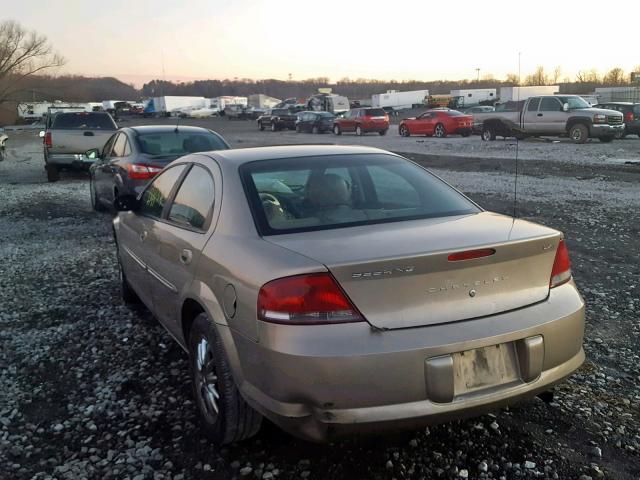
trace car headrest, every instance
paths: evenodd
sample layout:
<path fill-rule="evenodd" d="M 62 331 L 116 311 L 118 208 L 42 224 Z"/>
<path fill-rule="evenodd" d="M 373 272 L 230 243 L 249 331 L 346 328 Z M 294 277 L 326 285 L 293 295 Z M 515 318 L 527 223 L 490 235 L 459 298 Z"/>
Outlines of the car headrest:
<path fill-rule="evenodd" d="M 344 178 L 336 174 L 320 174 L 311 176 L 307 184 L 307 198 L 312 205 L 318 207 L 330 207 L 344 205 L 349 205 L 351 202 L 351 193 L 349 184 Z"/>
<path fill-rule="evenodd" d="M 206 151 L 211 149 L 210 143 L 207 139 L 202 136 L 198 135 L 199 136 L 191 136 L 186 138 L 183 142 L 183 146 L 184 150 L 191 153 L 198 152 Z"/>

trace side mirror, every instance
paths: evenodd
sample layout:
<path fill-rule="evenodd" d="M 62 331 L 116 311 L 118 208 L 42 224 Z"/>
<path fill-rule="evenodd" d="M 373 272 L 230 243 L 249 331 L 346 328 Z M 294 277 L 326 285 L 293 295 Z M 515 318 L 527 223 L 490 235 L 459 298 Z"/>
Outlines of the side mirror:
<path fill-rule="evenodd" d="M 45 131 L 40 131 L 39 134 L 39 138 L 44 138 L 45 136 Z"/>
<path fill-rule="evenodd" d="M 139 208 L 139 203 L 138 198 L 134 195 L 123 195 L 115 198 L 114 202 L 114 206 L 115 210 L 119 212 L 131 211 L 135 211 Z"/>
<path fill-rule="evenodd" d="M 90 159 L 95 159 L 99 158 L 100 154 L 99 149 L 91 149 L 85 152 L 85 156 Z"/>
<path fill-rule="evenodd" d="M 564 103 L 562 108 L 564 112 L 568 112 L 569 110 L 569 105 L 568 103 Z"/>

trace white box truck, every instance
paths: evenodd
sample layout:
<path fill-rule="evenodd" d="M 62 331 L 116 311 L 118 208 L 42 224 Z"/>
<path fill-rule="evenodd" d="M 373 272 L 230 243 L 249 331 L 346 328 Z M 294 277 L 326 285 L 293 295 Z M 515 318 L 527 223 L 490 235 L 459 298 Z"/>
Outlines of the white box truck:
<path fill-rule="evenodd" d="M 402 92 L 400 91 L 390 90 L 385 93 L 371 95 L 371 106 L 383 108 L 386 107 L 390 107 L 395 110 L 412 108 L 415 105 L 425 105 L 425 98 L 429 96 L 429 91 L 427 90 L 406 91 Z"/>
<path fill-rule="evenodd" d="M 247 108 L 248 102 L 248 98 L 239 96 L 221 96 L 209 99 L 208 98 L 209 105 L 208 105 L 211 109 L 215 110 L 220 113 L 224 112 L 226 107 L 232 105 L 239 105 Z"/>
<path fill-rule="evenodd" d="M 497 98 L 497 89 L 493 88 L 486 89 L 459 89 L 451 90 L 450 94 L 452 98 L 452 102 L 456 108 L 465 108 L 478 105 L 482 102 L 495 101 Z"/>
<path fill-rule="evenodd" d="M 183 110 L 198 108 L 202 108 L 208 106 L 206 97 L 186 96 L 164 96 L 160 97 L 154 97 L 153 100 L 154 113 L 169 116 L 178 114 Z"/>
<path fill-rule="evenodd" d="M 524 101 L 533 96 L 552 95 L 559 92 L 559 86 L 532 86 L 510 87 L 500 87 L 499 102 L 503 103 L 511 101 Z"/>

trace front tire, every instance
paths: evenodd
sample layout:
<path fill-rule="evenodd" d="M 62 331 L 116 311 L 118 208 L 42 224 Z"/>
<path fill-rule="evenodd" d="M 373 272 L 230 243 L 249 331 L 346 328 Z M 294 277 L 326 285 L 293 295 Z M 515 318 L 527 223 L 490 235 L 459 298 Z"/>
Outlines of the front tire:
<path fill-rule="evenodd" d="M 301 133 L 302 131 L 301 127 L 299 126 L 301 125 L 296 125 L 296 128 L 295 129 L 297 133 Z"/>
<path fill-rule="evenodd" d="M 93 177 L 94 176 L 90 176 L 90 189 L 91 205 L 94 211 L 100 212 L 104 212 L 106 210 L 100 202 L 95 187 L 95 183 Z"/>
<path fill-rule="evenodd" d="M 278 129 L 275 123 L 272 122 L 271 125 L 271 130 L 272 132 L 276 132 Z"/>
<path fill-rule="evenodd" d="M 588 138 L 588 130 L 586 126 L 582 124 L 576 124 L 571 127 L 569 131 L 569 135 L 573 143 L 582 144 L 586 142 Z"/>
<path fill-rule="evenodd" d="M 189 347 L 190 367 L 193 383 L 194 396 L 200 419 L 201 427 L 206 437 L 218 444 L 226 444 L 243 440 L 249 438 L 257 433 L 261 424 L 262 416 L 246 403 L 240 394 L 234 382 L 221 338 L 207 314 L 201 313 L 195 319 L 191 327 L 189 337 Z"/>
<path fill-rule="evenodd" d="M 312 129 L 311 133 L 314 134 L 318 134 L 319 132 L 319 128 L 317 126 L 313 126 Z"/>
<path fill-rule="evenodd" d="M 410 132 L 407 126 L 403 124 L 401 124 L 399 128 L 399 134 L 403 137 L 408 137 L 410 136 Z"/>
<path fill-rule="evenodd" d="M 260 131 L 264 131 L 265 129 L 265 128 L 262 122 L 258 122 L 259 129 Z"/>
<path fill-rule="evenodd" d="M 47 177 L 48 182 L 55 182 L 59 180 L 59 170 L 57 166 L 52 164 L 47 164 L 45 168 L 46 169 Z"/>
<path fill-rule="evenodd" d="M 361 136 L 363 135 L 363 131 L 361 126 L 359 125 L 357 125 L 355 131 L 356 136 Z"/>

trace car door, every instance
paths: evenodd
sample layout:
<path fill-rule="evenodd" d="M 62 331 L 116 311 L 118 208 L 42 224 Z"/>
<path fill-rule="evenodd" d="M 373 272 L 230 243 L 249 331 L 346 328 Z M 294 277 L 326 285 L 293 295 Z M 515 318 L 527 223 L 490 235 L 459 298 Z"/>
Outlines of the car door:
<path fill-rule="evenodd" d="M 119 214 L 118 248 L 121 262 L 126 276 L 130 284 L 146 305 L 154 311 L 152 291 L 157 287 L 157 281 L 151 278 L 148 268 L 150 252 L 150 237 L 162 217 L 164 210 L 182 175 L 186 168 L 186 164 L 179 164 L 168 168 L 159 174 L 145 189 L 142 194 L 136 211 L 123 212 Z"/>
<path fill-rule="evenodd" d="M 433 132 L 435 125 L 435 113 L 431 112 L 427 112 L 420 116 L 415 122 L 415 134 L 420 134 L 429 135 L 433 134 Z"/>
<path fill-rule="evenodd" d="M 351 132 L 355 131 L 356 120 L 358 112 L 358 110 L 350 110 L 346 114 L 341 126 L 344 132 Z"/>
<path fill-rule="evenodd" d="M 551 97 L 542 97 L 538 111 L 539 123 L 539 133 L 546 135 L 559 135 L 565 133 L 566 129 L 566 123 L 569 116 L 569 112 L 563 112 L 563 104 L 559 98 Z"/>
<path fill-rule="evenodd" d="M 525 131 L 534 134 L 541 131 L 542 120 L 541 119 L 544 114 L 538 111 L 540 104 L 541 97 L 532 97 L 526 105 L 526 109 L 523 111 L 523 124 Z"/>
<path fill-rule="evenodd" d="M 96 167 L 96 189 L 100 197 L 111 204 L 114 199 L 114 187 L 115 185 L 114 176 L 117 171 L 118 163 L 127 153 L 127 145 L 128 141 L 125 132 L 119 132 L 108 155 L 102 158 Z"/>
<path fill-rule="evenodd" d="M 220 183 L 214 181 L 214 175 L 208 168 L 194 163 L 187 172 L 169 205 L 165 209 L 163 220 L 157 224 L 151 233 L 148 266 L 148 270 L 155 281 L 152 289 L 154 309 L 157 317 L 174 335 L 179 336 L 181 331 L 179 320 L 182 300 L 194 276 L 202 250 L 211 234 L 216 192 L 215 185 Z"/>
<path fill-rule="evenodd" d="M 96 161 L 90 168 L 92 173 L 95 190 L 99 198 L 106 201 L 104 194 L 104 185 L 105 181 L 104 174 L 104 166 L 112 156 L 112 151 L 116 140 L 120 134 L 116 133 L 107 141 L 99 157 Z"/>

